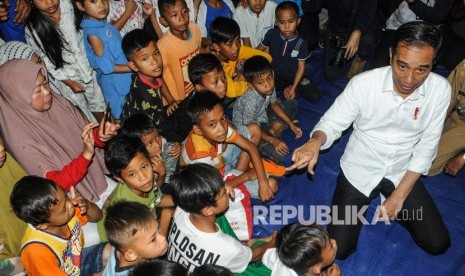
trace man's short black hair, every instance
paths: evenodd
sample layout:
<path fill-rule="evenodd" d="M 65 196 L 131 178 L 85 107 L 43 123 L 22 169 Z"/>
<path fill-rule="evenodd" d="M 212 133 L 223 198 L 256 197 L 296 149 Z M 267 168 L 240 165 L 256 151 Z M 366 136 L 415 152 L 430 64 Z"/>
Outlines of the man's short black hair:
<path fill-rule="evenodd" d="M 216 206 L 216 199 L 225 185 L 221 175 L 216 168 L 207 164 L 198 163 L 200 164 L 193 164 L 182 167 L 171 177 L 172 196 L 174 203 L 188 213 L 200 214 L 202 209 L 212 206 Z"/>
<path fill-rule="evenodd" d="M 120 200 L 106 208 L 106 216 L 104 222 L 104 227 L 110 244 L 118 250 L 121 250 L 123 246 L 131 243 L 132 239 L 137 232 L 143 230 L 148 230 L 151 225 L 151 221 L 156 220 L 155 216 L 148 206 L 138 202 L 135 202 Z"/>
<path fill-rule="evenodd" d="M 188 270 L 183 266 L 178 263 L 169 261 L 168 260 L 154 259 L 155 260 L 146 261 L 138 264 L 134 268 L 129 274 L 131 276 L 144 276 L 148 275 L 167 276 L 188 276 Z"/>
<path fill-rule="evenodd" d="M 112 138 L 107 144 L 105 148 L 105 163 L 107 168 L 113 176 L 117 177 L 121 177 L 121 172 L 125 169 L 138 153 L 141 153 L 150 160 L 149 154 L 145 146 L 139 137 L 131 137 L 120 134 Z"/>
<path fill-rule="evenodd" d="M 158 7 L 160 15 L 160 16 L 165 17 L 165 13 L 167 8 L 172 7 L 176 5 L 176 1 L 183 1 L 186 6 L 187 6 L 185 0 L 158 0 Z"/>
<path fill-rule="evenodd" d="M 126 34 L 123 38 L 122 41 L 122 48 L 125 55 L 128 60 L 129 61 L 133 61 L 133 53 L 138 51 L 148 46 L 151 41 L 153 41 L 149 34 L 144 30 L 140 29 L 134 29 Z"/>
<path fill-rule="evenodd" d="M 152 118 L 148 114 L 142 113 L 137 113 L 132 115 L 124 121 L 119 133 L 122 135 L 133 137 L 137 137 L 139 138 L 144 135 L 146 135 L 158 130 L 157 126 Z"/>
<path fill-rule="evenodd" d="M 50 222 L 50 216 L 51 214 L 50 209 L 52 205 L 55 205 L 59 202 L 56 196 L 57 190 L 57 185 L 51 180 L 36 176 L 25 176 L 16 183 L 10 196 L 10 200 L 14 213 L 22 220 L 34 226 L 41 224 Z"/>
<path fill-rule="evenodd" d="M 210 26 L 209 30 L 209 34 L 211 39 L 213 43 L 225 43 L 232 40 L 240 35 L 240 30 L 239 26 L 236 21 L 230 18 L 222 17 L 218 17 L 213 20 Z"/>
<path fill-rule="evenodd" d="M 215 70 L 222 71 L 223 69 L 221 62 L 216 56 L 210 53 L 201 53 L 192 58 L 188 65 L 188 72 L 189 78 L 193 85 L 200 84 L 202 80 L 202 76 L 211 72 Z"/>
<path fill-rule="evenodd" d="M 190 119 L 193 124 L 199 125 L 201 120 L 201 116 L 206 114 L 210 112 L 214 109 L 217 104 L 220 104 L 220 99 L 216 94 L 212 92 L 207 90 L 207 91 L 200 93 L 195 93 L 190 100 L 187 107 L 187 112 Z"/>
<path fill-rule="evenodd" d="M 397 29 L 394 35 L 394 38 L 391 45 L 392 56 L 395 55 L 400 44 L 408 46 L 422 47 L 429 46 L 433 47 L 437 55 L 442 43 L 442 39 L 441 34 L 437 27 L 430 23 L 426 21 L 413 21 L 404 24 Z"/>
<path fill-rule="evenodd" d="M 205 264 L 195 268 L 195 270 L 189 275 L 192 276 L 233 276 L 234 274 L 227 268 L 220 266 L 212 264 Z"/>
<path fill-rule="evenodd" d="M 295 223 L 284 226 L 278 233 L 276 237 L 276 248 L 280 261 L 288 267 L 294 270 L 299 274 L 307 273 L 310 268 L 322 261 L 321 256 L 321 252 L 325 247 L 327 242 L 330 242 L 329 236 L 324 228 L 315 224 L 309 225 L 305 225 L 298 223 Z"/>
<path fill-rule="evenodd" d="M 276 8 L 275 11 L 275 16 L 277 20 L 278 18 L 278 12 L 284 10 L 291 10 L 295 12 L 298 18 L 300 13 L 298 5 L 295 2 L 291 1 L 284 1 L 280 3 L 279 3 Z"/>
<path fill-rule="evenodd" d="M 247 59 L 244 63 L 243 68 L 243 72 L 244 76 L 249 83 L 253 83 L 254 79 L 262 75 L 262 74 L 270 72 L 273 73 L 273 69 L 270 62 L 264 57 L 259 55 L 257 55 Z"/>

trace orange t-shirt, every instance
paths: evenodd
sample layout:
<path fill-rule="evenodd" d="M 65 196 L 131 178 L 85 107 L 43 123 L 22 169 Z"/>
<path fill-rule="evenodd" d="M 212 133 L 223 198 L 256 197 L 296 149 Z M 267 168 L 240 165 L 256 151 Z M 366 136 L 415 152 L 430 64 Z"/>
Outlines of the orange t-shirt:
<path fill-rule="evenodd" d="M 29 224 L 22 239 L 21 261 L 29 275 L 55 275 L 80 275 L 81 253 L 84 243 L 84 238 L 81 226 L 87 222 L 87 216 L 81 215 L 79 208 L 75 208 L 75 215 L 68 224 L 69 230 L 69 237 L 65 238 L 54 235 L 38 229 Z"/>
<path fill-rule="evenodd" d="M 194 86 L 190 81 L 188 75 L 188 64 L 193 57 L 199 53 L 201 46 L 201 35 L 198 26 L 194 23 L 190 21 L 188 28 L 190 34 L 188 40 L 182 40 L 176 37 L 169 31 L 157 42 L 157 45 L 161 54 L 163 63 L 163 79 L 174 99 L 178 100 L 182 100 L 186 98 L 186 96 L 194 91 Z"/>

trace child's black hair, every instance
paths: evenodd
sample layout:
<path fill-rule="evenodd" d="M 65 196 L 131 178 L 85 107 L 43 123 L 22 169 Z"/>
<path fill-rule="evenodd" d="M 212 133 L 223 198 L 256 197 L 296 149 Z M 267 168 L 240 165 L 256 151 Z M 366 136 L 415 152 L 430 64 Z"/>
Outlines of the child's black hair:
<path fill-rule="evenodd" d="M 106 146 L 105 151 L 105 163 L 107 168 L 113 176 L 121 177 L 121 173 L 129 164 L 138 153 L 141 153 L 150 160 L 149 154 L 145 146 L 139 137 L 131 137 L 123 135 L 118 135 L 111 139 Z"/>
<path fill-rule="evenodd" d="M 222 71 L 223 69 L 221 62 L 216 56 L 210 53 L 201 53 L 192 58 L 188 65 L 188 72 L 189 78 L 193 85 L 200 84 L 202 80 L 202 76 L 211 72 L 215 70 Z"/>
<path fill-rule="evenodd" d="M 257 55 L 247 59 L 244 63 L 243 68 L 243 72 L 244 76 L 249 83 L 253 83 L 254 79 L 260 76 L 265 73 L 272 72 L 273 72 L 273 69 L 270 62 L 264 57 L 259 55 Z"/>
<path fill-rule="evenodd" d="M 275 16 L 277 20 L 278 18 L 278 12 L 281 11 L 286 10 L 290 10 L 294 11 L 298 18 L 300 14 L 298 5 L 293 1 L 284 1 L 280 3 L 279 3 L 276 8 L 275 11 Z"/>
<path fill-rule="evenodd" d="M 56 205 L 58 202 L 56 195 L 57 189 L 57 185 L 51 180 L 36 176 L 25 176 L 16 183 L 10 196 L 10 200 L 14 213 L 22 220 L 34 226 L 49 222 L 51 213 L 50 209 L 52 205 Z"/>
<path fill-rule="evenodd" d="M 321 256 L 322 251 L 330 240 L 328 234 L 324 228 L 315 224 L 309 225 L 305 225 L 298 223 L 294 223 L 284 226 L 278 233 L 276 239 L 276 248 L 280 261 L 288 267 L 300 274 L 304 274 L 312 267 L 322 261 Z"/>
<path fill-rule="evenodd" d="M 209 34 L 211 39 L 213 43 L 225 43 L 232 40 L 240 35 L 240 30 L 239 26 L 236 21 L 230 18 L 222 17 L 218 17 L 213 20 L 210 26 L 209 30 Z"/>
<path fill-rule="evenodd" d="M 133 270 L 128 274 L 131 276 L 144 276 L 148 275 L 167 276 L 188 276 L 188 270 L 183 266 L 178 263 L 165 260 L 156 259 L 141 263 L 135 266 Z"/>
<path fill-rule="evenodd" d="M 152 118 L 148 114 L 144 113 L 137 113 L 132 115 L 124 121 L 122 127 L 118 133 L 125 136 L 135 137 L 139 138 L 144 135 L 146 135 L 158 130 L 157 126 Z"/>
<path fill-rule="evenodd" d="M 158 0 L 158 9 L 161 17 L 165 17 L 165 15 L 166 9 L 172 6 L 174 6 L 176 5 L 176 1 L 182 1 L 185 3 L 186 7 L 187 5 L 185 2 L 185 0 Z"/>
<path fill-rule="evenodd" d="M 63 57 L 63 53 L 65 49 L 68 45 L 61 33 L 58 29 L 53 22 L 34 6 L 32 9 L 27 21 L 26 27 L 29 31 L 34 41 L 50 60 L 55 67 L 54 69 L 64 68 L 63 67 L 66 63 Z"/>
<path fill-rule="evenodd" d="M 200 164 L 193 164 L 182 167 L 176 172 L 175 172 L 171 178 L 172 195 L 174 203 L 188 213 L 200 214 L 202 209 L 211 206 L 216 206 L 216 199 L 225 185 L 221 175 L 216 168 L 207 164 Z"/>
<path fill-rule="evenodd" d="M 120 200 L 106 208 L 106 217 L 104 221 L 104 227 L 110 244 L 118 250 L 121 250 L 123 246 L 129 244 L 138 231 L 150 229 L 151 221 L 156 220 L 156 218 L 152 211 L 145 205 L 143 203 Z"/>
<path fill-rule="evenodd" d="M 220 266 L 212 264 L 205 264 L 195 268 L 195 270 L 189 275 L 192 276 L 233 276 L 234 274 L 227 268 Z"/>
<path fill-rule="evenodd" d="M 126 34 L 123 38 L 122 41 L 122 48 L 125 55 L 128 60 L 129 61 L 133 61 L 133 53 L 138 51 L 148 46 L 152 39 L 148 33 L 145 30 L 141 29 L 134 29 Z"/>
<path fill-rule="evenodd" d="M 206 114 L 212 111 L 217 104 L 220 104 L 220 99 L 216 94 L 212 92 L 207 90 L 207 91 L 201 93 L 197 93 L 193 95 L 188 104 L 187 108 L 187 112 L 190 119 L 193 124 L 199 125 L 201 120 L 201 116 Z"/>

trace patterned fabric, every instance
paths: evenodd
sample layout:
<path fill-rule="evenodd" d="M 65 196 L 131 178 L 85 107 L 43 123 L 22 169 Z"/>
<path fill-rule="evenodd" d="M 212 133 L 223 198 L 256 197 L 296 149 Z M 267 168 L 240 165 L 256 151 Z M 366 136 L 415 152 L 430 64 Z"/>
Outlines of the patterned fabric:
<path fill-rule="evenodd" d="M 122 122 L 131 116 L 137 113 L 144 113 L 150 116 L 157 126 L 159 125 L 163 114 L 163 101 L 161 88 L 162 86 L 162 78 L 157 78 L 155 83 L 151 83 L 139 74 L 133 74 L 131 88 L 126 98 L 120 118 Z"/>
<path fill-rule="evenodd" d="M 138 0 L 133 1 L 137 4 L 137 9 L 134 11 L 120 31 L 122 37 L 129 32 L 135 29 L 143 29 L 144 24 L 145 20 L 144 21 L 142 7 L 144 1 Z M 108 22 L 113 22 L 118 20 L 123 14 L 125 10 L 125 1 L 121 0 L 118 1 L 114 0 L 109 0 L 109 13 L 107 17 Z"/>

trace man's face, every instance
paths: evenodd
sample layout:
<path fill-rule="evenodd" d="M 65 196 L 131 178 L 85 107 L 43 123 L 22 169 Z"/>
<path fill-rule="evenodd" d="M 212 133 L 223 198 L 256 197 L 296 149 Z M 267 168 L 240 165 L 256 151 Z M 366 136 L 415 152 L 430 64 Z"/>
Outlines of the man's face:
<path fill-rule="evenodd" d="M 430 46 L 424 46 L 420 47 L 407 45 L 400 43 L 397 48 L 396 54 L 392 55 L 392 50 L 390 50 L 390 62 L 392 66 L 394 87 L 395 92 L 399 94 L 403 98 L 405 98 L 412 94 L 419 86 L 421 86 L 428 76 L 432 69 L 433 63 L 435 56 L 435 49 Z"/>

